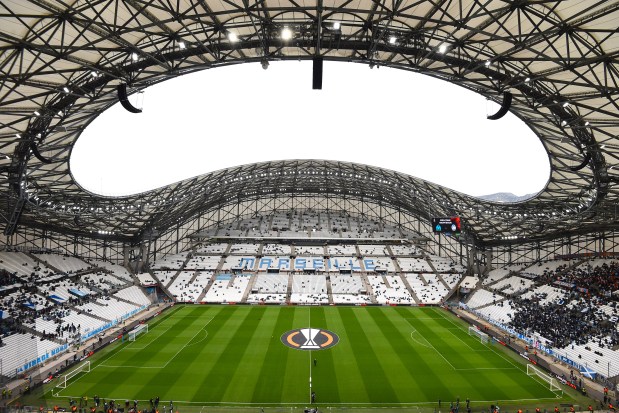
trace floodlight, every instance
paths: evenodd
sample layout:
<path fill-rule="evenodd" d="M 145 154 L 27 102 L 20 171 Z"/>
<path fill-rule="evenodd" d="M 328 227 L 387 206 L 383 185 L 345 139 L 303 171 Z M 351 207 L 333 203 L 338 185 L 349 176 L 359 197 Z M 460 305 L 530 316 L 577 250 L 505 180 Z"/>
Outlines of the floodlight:
<path fill-rule="evenodd" d="M 185 49 L 186 47 L 185 43 L 183 41 L 179 41 L 178 44 L 179 48 L 181 49 Z"/>
<path fill-rule="evenodd" d="M 64 86 L 63 89 L 63 90 L 65 93 L 69 93 L 69 91 L 68 87 Z"/>
<path fill-rule="evenodd" d="M 293 33 L 291 29 L 286 26 L 282 29 L 281 34 L 282 41 L 283 40 L 288 40 L 292 39 L 293 35 Z"/>
<path fill-rule="evenodd" d="M 228 40 L 233 43 L 238 41 L 239 40 L 238 36 L 235 32 L 229 31 L 228 34 Z"/>
<path fill-rule="evenodd" d="M 439 47 L 439 53 L 443 54 L 444 53 L 445 53 L 447 49 L 447 45 L 445 44 L 441 44 Z"/>
<path fill-rule="evenodd" d="M 131 56 L 131 57 L 133 61 L 137 61 L 139 57 L 137 53 L 133 52 Z"/>
<path fill-rule="evenodd" d="M 395 44 L 397 40 L 396 36 L 391 36 L 389 39 L 389 44 L 393 45 Z"/>
<path fill-rule="evenodd" d="M 333 27 L 334 30 L 339 30 L 341 27 L 341 23 L 339 21 L 335 21 L 337 22 L 334 22 Z"/>

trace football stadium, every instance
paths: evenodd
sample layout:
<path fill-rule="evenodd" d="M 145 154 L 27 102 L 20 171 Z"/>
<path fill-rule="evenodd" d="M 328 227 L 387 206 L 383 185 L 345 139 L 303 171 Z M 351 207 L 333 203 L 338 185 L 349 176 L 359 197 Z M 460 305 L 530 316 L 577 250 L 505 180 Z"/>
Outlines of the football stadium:
<path fill-rule="evenodd" d="M 279 413 L 402 411 L 425 413 L 614 411 L 619 401 L 619 185 L 619 1 L 448 0 L 263 0 L 4 0 L 0 2 L 0 225 L 0 382 L 2 411 L 103 413 L 242 412 Z M 513 114 L 534 134 L 549 162 L 549 177 L 540 191 L 520 199 L 473 196 L 398 170 L 341 159 L 335 150 L 325 159 L 282 159 L 238 164 L 130 195 L 102 195 L 85 188 L 74 174 L 70 157 L 81 135 L 114 106 L 139 123 L 144 93 L 166 81 L 214 69 L 225 71 L 236 65 L 260 64 L 263 69 L 287 60 L 311 63 L 311 74 L 298 81 L 320 94 L 331 63 L 397 70 L 466 89 L 496 106 L 483 122 L 500 122 Z M 322 133 L 323 116 L 344 123 L 367 119 L 340 119 L 317 108 L 308 111 L 306 129 Z M 252 125 L 258 136 L 279 128 L 272 108 L 263 104 L 263 123 Z M 404 137 L 394 147 L 377 135 L 372 153 L 415 150 Z M 417 120 L 403 119 L 401 129 L 415 129 Z M 202 129 L 219 119 L 205 116 Z M 224 139 L 235 142 L 234 127 Z M 125 179 L 143 179 L 137 170 Z M 471 160 L 457 159 L 463 170 Z M 225 159 L 227 152 L 207 155 Z"/>

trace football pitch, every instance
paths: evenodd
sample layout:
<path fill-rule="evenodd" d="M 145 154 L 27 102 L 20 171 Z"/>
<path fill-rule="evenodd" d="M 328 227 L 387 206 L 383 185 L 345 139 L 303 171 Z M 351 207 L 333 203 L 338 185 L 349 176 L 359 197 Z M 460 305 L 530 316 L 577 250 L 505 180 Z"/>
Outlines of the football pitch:
<path fill-rule="evenodd" d="M 91 397 L 96 394 L 105 399 L 146 401 L 157 396 L 166 403 L 172 400 L 178 405 L 223 406 L 301 406 L 309 404 L 312 390 L 317 406 L 383 407 L 434 406 L 440 398 L 446 405 L 451 401 L 470 399 L 473 405 L 488 405 L 496 402 L 511 405 L 533 406 L 542 403 L 547 405 L 573 400 L 567 393 L 553 393 L 546 382 L 526 375 L 525 360 L 507 352 L 500 344 L 482 344 L 479 338 L 468 335 L 468 325 L 442 308 L 390 307 L 345 307 L 221 306 L 179 305 L 171 308 L 149 322 L 149 331 L 138 336 L 135 341 L 115 342 L 91 358 L 91 370 L 70 380 L 65 389 L 53 389 L 55 397 L 77 399 L 85 395 Z"/>

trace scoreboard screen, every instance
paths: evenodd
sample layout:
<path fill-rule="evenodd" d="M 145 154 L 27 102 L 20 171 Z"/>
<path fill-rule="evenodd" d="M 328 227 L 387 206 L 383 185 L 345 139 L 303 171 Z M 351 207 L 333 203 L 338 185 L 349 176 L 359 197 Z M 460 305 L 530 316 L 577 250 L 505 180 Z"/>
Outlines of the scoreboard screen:
<path fill-rule="evenodd" d="M 461 231 L 461 224 L 460 217 L 444 217 L 440 218 L 432 218 L 432 224 L 433 232 L 438 233 L 448 233 L 459 234 Z"/>

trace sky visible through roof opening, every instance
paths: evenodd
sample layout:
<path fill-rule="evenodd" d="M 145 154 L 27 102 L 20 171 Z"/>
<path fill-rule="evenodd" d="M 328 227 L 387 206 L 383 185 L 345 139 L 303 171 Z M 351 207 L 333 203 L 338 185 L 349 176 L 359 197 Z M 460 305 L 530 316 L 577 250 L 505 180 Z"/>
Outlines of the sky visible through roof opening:
<path fill-rule="evenodd" d="M 78 183 L 88 190 L 103 195 L 123 196 L 143 192 L 195 176 L 230 167 L 257 162 L 291 159 L 323 159 L 367 164 L 415 176 L 473 196 L 505 192 L 521 195 L 537 193 L 545 186 L 549 176 L 548 157 L 539 140 L 526 125 L 510 113 L 500 120 L 490 121 L 485 117 L 498 109 L 498 105 L 488 103 L 484 97 L 444 81 L 407 71 L 349 63 L 324 62 L 323 90 L 311 90 L 312 63 L 305 62 L 272 62 L 266 71 L 258 64 L 245 64 L 209 70 L 176 78 L 148 88 L 143 95 L 143 114 L 131 114 L 117 104 L 103 113 L 88 126 L 75 144 L 70 161 L 71 170 Z"/>

